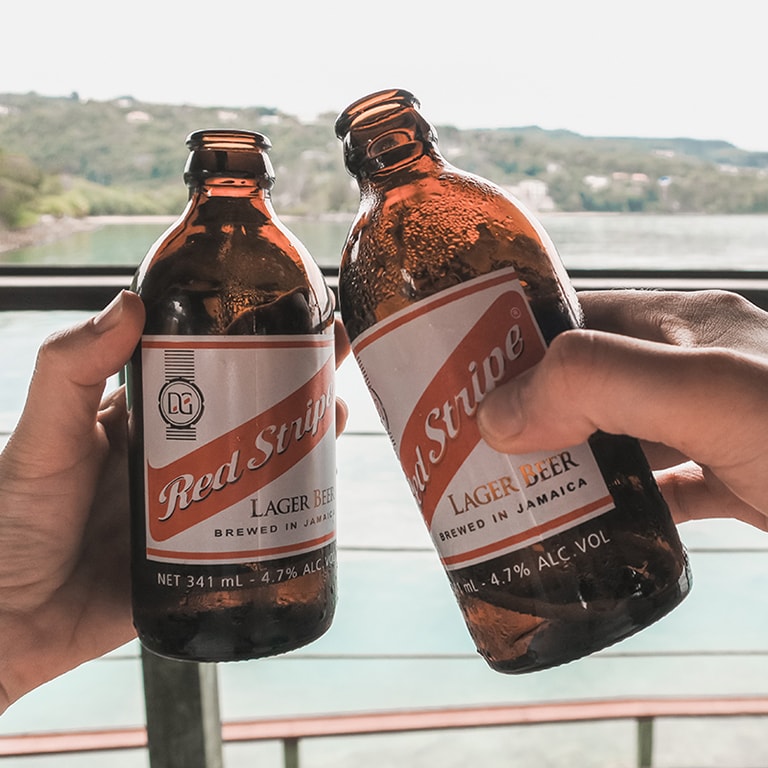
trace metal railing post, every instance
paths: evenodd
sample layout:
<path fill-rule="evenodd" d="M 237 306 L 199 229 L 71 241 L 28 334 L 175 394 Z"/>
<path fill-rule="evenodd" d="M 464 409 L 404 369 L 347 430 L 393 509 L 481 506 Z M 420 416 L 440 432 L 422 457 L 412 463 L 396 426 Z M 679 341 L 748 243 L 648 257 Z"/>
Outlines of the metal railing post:
<path fill-rule="evenodd" d="M 217 665 L 176 661 L 159 657 L 142 648 L 142 663 L 144 683 L 149 757 L 151 768 L 223 768 L 221 725 L 218 697 Z"/>
<path fill-rule="evenodd" d="M 288 737 L 283 739 L 284 761 L 284 768 L 299 768 L 299 739 L 296 737 Z"/>
<path fill-rule="evenodd" d="M 637 719 L 638 740 L 637 741 L 637 762 L 638 768 L 652 768 L 653 742 L 653 733 L 654 717 L 641 717 Z"/>

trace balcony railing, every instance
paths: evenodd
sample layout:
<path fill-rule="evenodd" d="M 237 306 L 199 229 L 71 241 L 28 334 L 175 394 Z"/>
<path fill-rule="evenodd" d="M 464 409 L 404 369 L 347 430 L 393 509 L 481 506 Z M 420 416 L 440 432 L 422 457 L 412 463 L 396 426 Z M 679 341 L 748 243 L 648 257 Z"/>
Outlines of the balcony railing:
<path fill-rule="evenodd" d="M 636 768 L 653 768 L 654 725 L 655 719 L 763 717 L 768 715 L 768 697 L 699 697 L 641 699 L 581 700 L 519 705 L 389 711 L 304 717 L 277 718 L 217 723 L 218 739 L 225 743 L 268 741 L 282 742 L 284 768 L 300 768 L 300 742 L 308 739 L 383 734 L 396 734 L 453 729 L 471 729 L 624 720 L 633 720 L 636 725 Z M 25 757 L 143 749 L 149 747 L 146 727 L 41 733 L 0 737 L 0 757 Z M 160 764 L 188 768 L 191 764 L 176 754 L 172 762 Z M 209 757 L 206 766 L 221 765 Z"/>
<path fill-rule="evenodd" d="M 151 768 L 216 768 L 222 765 L 222 744 L 237 741 L 279 740 L 283 743 L 285 768 L 299 768 L 299 740 L 322 737 L 457 728 L 480 728 L 531 724 L 630 719 L 637 722 L 637 766 L 647 768 L 653 764 L 653 719 L 661 717 L 726 717 L 768 715 L 768 700 L 764 697 L 727 697 L 596 699 L 507 706 L 424 709 L 359 713 L 346 715 L 267 719 L 221 723 L 218 705 L 216 666 L 172 662 L 142 653 L 146 707 L 146 727 L 8 736 L 0 736 L 0 756 L 63 754 L 96 750 L 149 749 Z M 125 267 L 42 267 L 0 265 L 0 311 L 51 310 L 98 310 L 107 304 L 118 291 L 129 286 L 134 269 Z M 577 290 L 628 288 L 675 290 L 727 289 L 741 294 L 759 306 L 768 310 L 768 272 L 572 270 L 571 276 Z M 333 288 L 338 280 L 336 270 L 323 270 Z M 183 701 L 183 718 L 178 713 Z"/>

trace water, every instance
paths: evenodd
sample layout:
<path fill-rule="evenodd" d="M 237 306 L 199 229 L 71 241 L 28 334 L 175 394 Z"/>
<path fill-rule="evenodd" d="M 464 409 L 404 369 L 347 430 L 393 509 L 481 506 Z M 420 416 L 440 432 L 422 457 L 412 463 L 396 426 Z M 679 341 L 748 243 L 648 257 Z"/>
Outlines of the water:
<path fill-rule="evenodd" d="M 568 268 L 728 269 L 765 270 L 768 266 L 768 215 L 681 215 L 559 214 L 543 214 L 540 219 L 551 236 Z M 137 265 L 152 242 L 167 228 L 169 220 L 162 218 L 138 223 L 114 223 L 74 235 L 62 241 L 22 249 L 0 255 L 0 263 L 99 264 Z M 322 221 L 284 217 L 284 221 L 307 246 L 317 261 L 324 266 L 338 266 L 341 247 L 351 222 L 351 215 Z"/>
<path fill-rule="evenodd" d="M 768 537 L 732 520 L 687 523 L 680 532 L 691 553 L 695 589 L 681 607 L 650 629 L 598 655 L 552 670 L 513 678 L 495 674 L 475 654 L 445 578 L 353 361 L 347 361 L 339 371 L 338 392 L 350 404 L 350 423 L 339 443 L 339 608 L 331 631 L 308 648 L 275 659 L 219 665 L 222 716 L 229 720 L 295 714 L 607 697 L 765 694 L 768 680 Z M 459 765 L 481 761 L 489 766 L 631 766 L 635 761 L 633 724 L 613 723 L 318 740 L 302 744 L 302 766 L 320 766 Z M 543 218 L 568 267 L 765 268 L 764 244 L 768 242 L 768 217 L 648 217 L 555 215 Z M 144 721 L 141 675 L 135 642 L 34 691 L 0 718 L 0 733 L 137 725 Z M 659 723 L 654 764 L 658 766 L 765 766 L 768 761 L 760 720 Z M 81 313 L 0 313 L 0 432 L 8 432 L 16 421 L 39 342 L 51 331 L 86 316 Z M 136 264 L 166 222 L 137 225 L 111 225 L 55 244 L 4 255 L 4 261 Z M 323 264 L 335 265 L 349 221 L 317 222 L 287 221 Z M 279 746 L 227 746 L 227 765 L 282 765 Z M 7 768 L 31 768 L 102 765 L 104 756 L 59 758 L 6 759 Z M 140 751 L 110 755 L 114 768 L 148 765 Z M 745 546 L 756 550 L 735 555 L 723 549 Z"/>
<path fill-rule="evenodd" d="M 602 215 L 555 214 L 542 217 L 542 221 L 556 244 L 567 268 L 652 269 L 687 269 L 764 270 L 768 267 L 768 216 L 687 215 L 683 216 L 645 215 Z"/>

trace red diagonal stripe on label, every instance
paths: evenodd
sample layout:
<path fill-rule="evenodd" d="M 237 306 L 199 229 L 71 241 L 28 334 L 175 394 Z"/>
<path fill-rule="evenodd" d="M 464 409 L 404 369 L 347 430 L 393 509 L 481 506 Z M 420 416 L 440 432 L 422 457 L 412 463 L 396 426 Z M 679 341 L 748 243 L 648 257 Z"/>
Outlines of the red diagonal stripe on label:
<path fill-rule="evenodd" d="M 524 297 L 516 291 L 508 291 L 497 298 L 464 337 L 430 382 L 415 407 L 405 427 L 400 445 L 400 461 L 426 521 L 430 526 L 437 505 L 451 480 L 481 439 L 474 416 L 478 404 L 489 391 L 519 374 L 539 361 L 543 356 L 545 348 Z"/>
<path fill-rule="evenodd" d="M 154 541 L 164 541 L 255 493 L 283 474 L 313 450 L 334 423 L 334 395 L 333 388 L 335 363 L 332 357 L 309 381 L 269 409 L 236 428 L 203 445 L 181 458 L 163 467 L 146 466 L 150 532 Z"/>

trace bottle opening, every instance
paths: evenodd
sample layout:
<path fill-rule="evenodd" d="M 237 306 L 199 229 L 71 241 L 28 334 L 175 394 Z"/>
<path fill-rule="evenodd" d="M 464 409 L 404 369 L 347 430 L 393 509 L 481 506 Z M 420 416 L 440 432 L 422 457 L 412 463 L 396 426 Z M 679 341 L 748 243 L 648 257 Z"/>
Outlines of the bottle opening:
<path fill-rule="evenodd" d="M 339 115 L 335 123 L 335 132 L 338 139 L 343 139 L 353 125 L 361 126 L 377 122 L 391 113 L 407 108 L 419 109 L 420 104 L 417 98 L 409 91 L 402 89 L 389 89 L 373 93 L 354 102 Z"/>
<path fill-rule="evenodd" d="M 234 186 L 234 180 L 248 180 L 252 185 L 254 181 L 259 188 L 267 190 L 271 189 L 275 181 L 275 175 L 267 152 L 272 146 L 268 136 L 257 132 L 241 130 L 216 130 L 200 130 L 190 133 L 187 138 L 186 144 L 190 151 L 184 174 L 185 183 L 191 187 L 215 178 L 219 179 L 228 178 Z"/>
<path fill-rule="evenodd" d="M 400 89 L 391 89 L 378 92 L 362 98 L 355 102 L 339 115 L 335 124 L 336 136 L 343 140 L 345 164 L 351 174 L 362 177 L 387 174 L 413 162 L 426 153 L 436 153 L 437 133 L 419 111 L 420 103 L 411 92 Z"/>
<path fill-rule="evenodd" d="M 204 129 L 190 133 L 186 140 L 186 146 L 192 151 L 203 149 L 231 151 L 254 149 L 269 150 L 273 147 L 267 136 L 258 132 L 238 130 Z"/>

